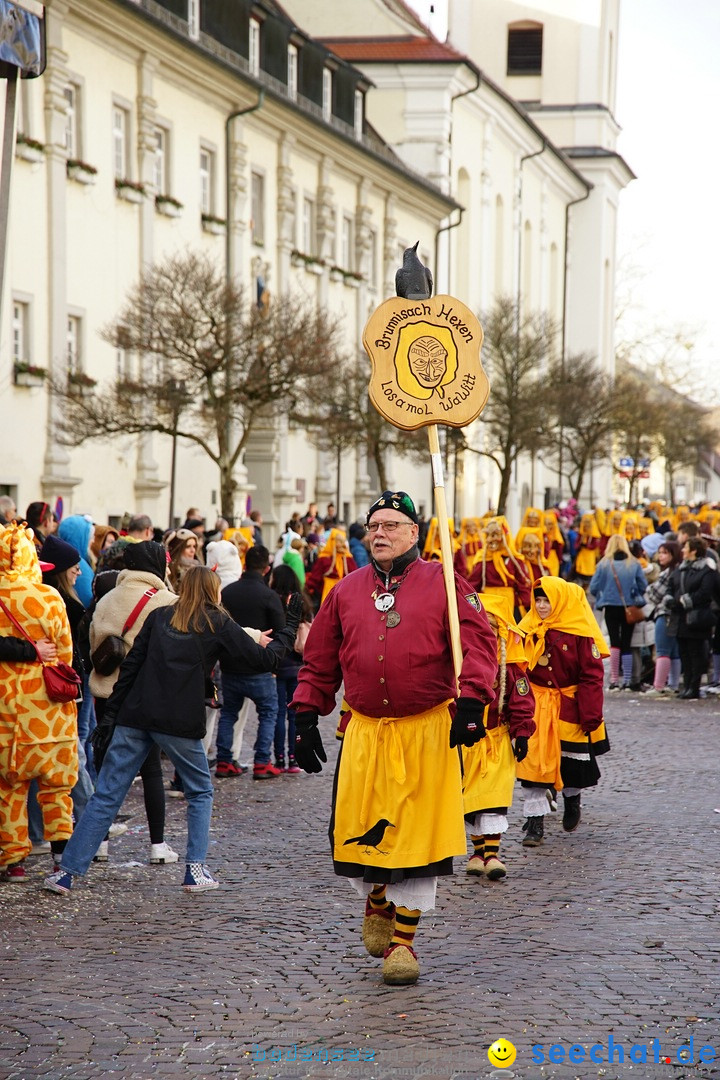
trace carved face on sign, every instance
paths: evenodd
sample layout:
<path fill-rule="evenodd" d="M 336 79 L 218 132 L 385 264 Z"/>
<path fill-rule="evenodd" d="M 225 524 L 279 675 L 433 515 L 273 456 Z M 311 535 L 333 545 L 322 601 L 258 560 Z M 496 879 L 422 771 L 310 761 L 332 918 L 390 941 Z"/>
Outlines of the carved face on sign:
<path fill-rule="evenodd" d="M 533 534 L 526 534 L 523 538 L 521 546 L 521 552 L 523 556 L 533 562 L 537 562 L 540 557 L 541 545 L 539 537 Z"/>
<path fill-rule="evenodd" d="M 443 400 L 446 396 L 446 387 L 455 381 L 458 369 L 458 358 L 457 347 L 449 329 L 434 326 L 422 320 L 403 326 L 398 336 L 398 345 L 394 359 L 398 385 L 403 392 L 415 399 L 426 400 L 436 395 Z"/>
<path fill-rule="evenodd" d="M 408 351 L 408 357 L 411 370 L 422 386 L 435 388 L 440 384 L 447 370 L 447 351 L 437 338 L 427 335 L 419 338 L 411 345 Z"/>

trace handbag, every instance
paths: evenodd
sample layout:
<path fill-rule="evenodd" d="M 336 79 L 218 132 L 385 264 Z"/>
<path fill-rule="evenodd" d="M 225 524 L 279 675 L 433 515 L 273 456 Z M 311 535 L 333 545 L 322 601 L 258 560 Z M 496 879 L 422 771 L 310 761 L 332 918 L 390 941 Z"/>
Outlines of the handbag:
<path fill-rule="evenodd" d="M 52 702 L 66 703 L 78 700 L 82 684 L 82 680 L 76 671 L 70 665 L 63 661 L 57 661 L 52 664 L 43 664 L 43 676 L 48 697 Z M 42 663 L 37 652 L 36 644 L 0 599 L 0 606 L 13 624 L 25 639 L 29 641 L 35 650 L 38 657 L 38 661 Z"/>
<path fill-rule="evenodd" d="M 115 672 L 127 655 L 129 648 L 124 639 L 125 634 L 131 629 L 148 601 L 159 590 L 151 588 L 145 592 L 128 617 L 120 636 L 111 634 L 104 639 L 91 655 L 92 668 L 101 676 L 109 676 Z"/>
<path fill-rule="evenodd" d="M 621 597 L 624 609 L 625 617 L 627 623 L 633 625 L 644 620 L 645 616 L 643 607 L 636 605 L 630 605 L 626 604 L 622 588 L 617 574 L 613 565 L 611 565 L 612 572 L 619 592 Z"/>

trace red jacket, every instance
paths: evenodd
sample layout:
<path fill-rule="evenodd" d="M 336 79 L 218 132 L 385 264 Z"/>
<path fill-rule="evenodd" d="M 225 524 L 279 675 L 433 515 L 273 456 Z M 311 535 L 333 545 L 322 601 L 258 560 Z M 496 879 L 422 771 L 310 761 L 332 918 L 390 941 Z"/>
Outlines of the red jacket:
<path fill-rule="evenodd" d="M 560 688 L 572 686 L 579 687 L 574 698 L 562 697 L 560 719 L 579 724 L 587 733 L 593 731 L 600 726 L 603 718 L 603 663 L 593 639 L 557 630 L 548 630 L 545 641 L 549 664 L 545 666 L 539 664 L 528 672 L 531 682 L 540 686 Z"/>
<path fill-rule="evenodd" d="M 358 569 L 335 586 L 320 609 L 309 633 L 292 708 L 328 715 L 335 707 L 337 691 L 344 680 L 344 696 L 350 707 L 366 715 L 400 717 L 420 713 L 456 697 L 445 591 L 441 564 L 418 559 L 409 566 L 402 577 L 390 579 L 401 582 L 395 593 L 394 611 L 402 618 L 398 625 L 388 628 L 387 615 L 375 608 L 372 593 L 385 591 L 383 582 L 372 564 Z M 463 658 L 459 695 L 489 701 L 495 697 L 492 688 L 497 672 L 496 641 L 483 610 L 478 611 L 471 600 L 475 595 L 464 580 L 455 574 Z"/>

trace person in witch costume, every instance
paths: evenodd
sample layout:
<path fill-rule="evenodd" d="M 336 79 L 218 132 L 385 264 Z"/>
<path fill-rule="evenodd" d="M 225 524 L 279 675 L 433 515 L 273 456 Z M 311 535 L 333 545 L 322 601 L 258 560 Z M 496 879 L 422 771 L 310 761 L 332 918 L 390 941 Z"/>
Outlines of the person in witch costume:
<path fill-rule="evenodd" d="M 463 752 L 463 767 L 465 819 L 473 846 L 473 853 L 465 867 L 468 874 L 487 877 L 491 882 L 506 877 L 506 868 L 499 856 L 501 837 L 508 827 L 507 813 L 512 800 L 516 776 L 516 761 L 521 762 L 528 753 L 528 740 L 535 730 L 534 715 L 535 704 L 533 692 L 525 672 L 527 665 L 522 636 L 515 623 L 512 608 L 505 597 L 496 592 L 491 591 L 483 595 L 482 600 L 489 622 L 497 637 L 499 670 L 494 688 L 496 695 L 495 701 L 487 707 L 484 719 L 488 737 Z"/>
<path fill-rule="evenodd" d="M 581 817 L 581 790 L 596 785 L 601 773 L 595 759 L 610 749 L 603 719 L 603 657 L 609 656 L 609 650 L 581 586 L 550 575 L 533 587 L 531 609 L 518 624 L 525 636 L 528 673 L 535 699 L 535 732 L 529 741 L 528 755 L 516 767 L 524 792 L 524 846 L 535 847 L 543 843 L 544 817 L 549 808 L 546 791 L 551 788 L 564 791 L 563 830 L 571 833 L 578 827 Z"/>
<path fill-rule="evenodd" d="M 486 736 L 483 719 L 486 704 L 494 700 L 493 683 L 497 674 L 496 642 L 479 599 L 460 576 L 455 574 L 463 660 L 458 693 L 453 664 L 447 604 L 441 564 L 419 558 L 417 513 L 411 498 L 403 491 L 386 492 L 369 508 L 366 523 L 371 542 L 371 563 L 346 576 L 331 590 L 310 630 L 292 706 L 296 711 L 296 761 L 306 772 L 319 772 L 326 759 L 317 719 L 334 711 L 337 691 L 343 681 L 347 710 L 335 779 L 330 834 L 335 873 L 348 879 L 366 901 L 362 940 L 371 956 L 383 957 L 383 981 L 391 986 L 415 983 L 420 971 L 412 941 L 422 912 L 434 909 L 438 876 L 451 874 L 453 857 L 465 854 L 460 746 L 470 746 Z"/>

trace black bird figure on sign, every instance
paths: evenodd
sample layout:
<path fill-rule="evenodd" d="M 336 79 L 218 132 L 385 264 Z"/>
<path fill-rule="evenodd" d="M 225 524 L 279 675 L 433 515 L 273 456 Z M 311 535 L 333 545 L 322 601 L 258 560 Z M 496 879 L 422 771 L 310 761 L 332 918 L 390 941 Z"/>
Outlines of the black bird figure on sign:
<path fill-rule="evenodd" d="M 372 847 L 381 854 L 387 854 L 387 852 L 382 850 L 379 846 L 388 827 L 395 828 L 395 826 L 386 819 L 380 819 L 377 823 L 370 828 L 367 832 L 360 836 L 349 839 L 345 841 L 343 846 L 354 843 L 365 846 L 365 854 Z"/>
<path fill-rule="evenodd" d="M 403 298 L 411 300 L 428 299 L 433 295 L 433 279 L 431 271 L 422 263 L 417 254 L 419 240 L 415 245 L 404 250 L 402 267 L 397 270 L 395 279 L 396 291 L 397 296 Z"/>

